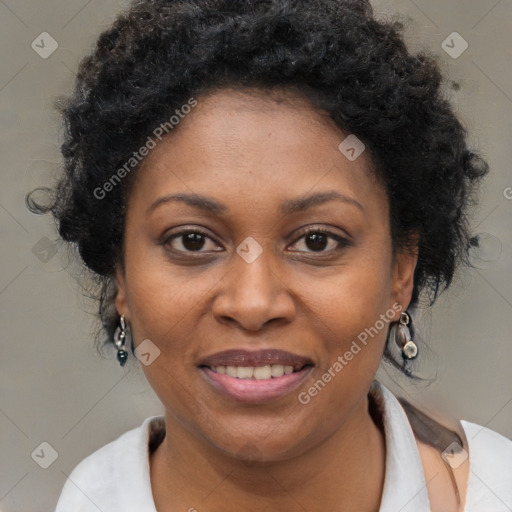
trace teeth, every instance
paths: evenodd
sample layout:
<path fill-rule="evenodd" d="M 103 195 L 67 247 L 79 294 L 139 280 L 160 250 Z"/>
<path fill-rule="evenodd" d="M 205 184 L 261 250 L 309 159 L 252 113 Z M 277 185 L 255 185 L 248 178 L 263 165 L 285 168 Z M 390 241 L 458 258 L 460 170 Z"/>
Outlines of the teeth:
<path fill-rule="evenodd" d="M 236 366 L 237 372 L 237 378 L 241 379 L 245 379 L 252 378 L 254 369 L 251 367 L 244 367 L 238 366 L 237 368 Z"/>
<path fill-rule="evenodd" d="M 274 377 L 280 377 L 285 374 L 284 370 L 284 366 L 282 365 L 272 365 L 271 368 L 271 376 Z"/>
<path fill-rule="evenodd" d="M 273 365 L 267 365 L 255 367 L 233 366 L 218 366 L 213 368 L 214 371 L 220 374 L 225 374 L 231 377 L 242 379 L 251 379 L 264 380 L 291 374 L 294 370 L 294 367 L 290 365 L 282 365 L 277 364 Z"/>
<path fill-rule="evenodd" d="M 259 380 L 268 379 L 272 377 L 271 365 L 265 365 L 267 366 L 257 367 L 254 368 L 252 377 Z"/>
<path fill-rule="evenodd" d="M 237 367 L 233 366 L 226 366 L 226 374 L 231 377 L 237 377 Z"/>

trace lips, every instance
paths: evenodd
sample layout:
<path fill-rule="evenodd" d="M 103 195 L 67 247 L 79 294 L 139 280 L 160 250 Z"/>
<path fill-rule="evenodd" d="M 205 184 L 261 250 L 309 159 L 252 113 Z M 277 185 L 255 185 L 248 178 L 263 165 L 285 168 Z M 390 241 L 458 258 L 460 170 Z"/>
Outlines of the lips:
<path fill-rule="evenodd" d="M 233 349 L 213 354 L 204 358 L 198 366 L 205 381 L 211 389 L 229 399 L 237 402 L 249 404 L 262 404 L 281 399 L 290 394 L 304 383 L 314 366 L 313 361 L 308 357 L 281 350 L 268 348 L 257 350 Z"/>
<path fill-rule="evenodd" d="M 264 349 L 256 351 L 250 351 L 242 349 L 232 349 L 210 355 L 202 360 L 199 365 L 214 368 L 220 366 L 243 366 L 254 367 L 266 365 L 274 365 L 293 366 L 295 372 L 307 365 L 313 365 L 313 361 L 307 357 L 281 350 L 275 349 Z"/>

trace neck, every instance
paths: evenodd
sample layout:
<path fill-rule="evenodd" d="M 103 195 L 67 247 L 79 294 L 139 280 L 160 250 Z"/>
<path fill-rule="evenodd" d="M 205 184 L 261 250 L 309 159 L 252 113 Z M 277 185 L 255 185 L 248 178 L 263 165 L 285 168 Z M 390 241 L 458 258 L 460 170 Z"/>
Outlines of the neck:
<path fill-rule="evenodd" d="M 186 510 L 208 510 L 212 512 L 232 512 L 247 508 L 248 503 L 252 511 L 286 510 L 292 512 L 315 511 L 319 510 L 370 512 L 378 511 L 382 494 L 385 470 L 385 449 L 384 434 L 374 421 L 369 411 L 366 395 L 349 419 L 330 437 L 314 448 L 294 458 L 269 462 L 247 462 L 227 456 L 211 445 L 206 445 L 205 440 L 194 436 L 172 417 L 166 414 L 166 437 L 150 458 L 151 480 L 155 504 L 159 512 L 170 512 Z"/>

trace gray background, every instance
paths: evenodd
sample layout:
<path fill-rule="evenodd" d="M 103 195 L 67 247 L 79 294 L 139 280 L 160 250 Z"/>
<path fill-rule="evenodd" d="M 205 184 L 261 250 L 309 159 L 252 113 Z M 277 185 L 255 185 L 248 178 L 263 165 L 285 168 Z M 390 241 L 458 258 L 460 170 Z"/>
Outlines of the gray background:
<path fill-rule="evenodd" d="M 146 416 L 164 413 L 161 405 L 146 382 L 140 369 L 125 371 L 113 360 L 99 358 L 93 346 L 91 326 L 94 305 L 82 297 L 80 288 L 68 271 L 65 249 L 55 243 L 56 235 L 51 218 L 34 216 L 24 208 L 25 192 L 51 181 L 59 165 L 60 122 L 52 107 L 56 97 L 70 89 L 77 63 L 125 2 L 88 0 L 6 0 L 0 2 L 0 38 L 2 61 L 0 76 L 1 189 L 0 194 L 1 263 L 0 268 L 0 315 L 2 332 L 0 424 L 0 512 L 53 510 L 67 475 L 80 460 L 124 432 L 139 425 Z M 512 4 L 511 0 L 385 0 L 374 2 L 377 12 L 386 17 L 398 12 L 408 25 L 407 38 L 413 50 L 424 46 L 438 54 L 445 74 L 462 85 L 460 90 L 450 94 L 474 143 L 491 165 L 491 174 L 486 183 L 474 221 L 477 232 L 489 233 L 479 257 L 479 269 L 463 272 L 451 289 L 424 318 L 425 332 L 430 331 L 431 353 L 422 352 L 426 375 L 439 374 L 432 385 L 406 383 L 397 377 L 395 384 L 383 373 L 385 382 L 435 415 L 448 415 L 470 420 L 512 437 L 512 358 L 511 354 L 512 302 L 512 200 L 511 145 L 512 94 L 511 73 L 512 65 L 511 38 Z M 440 46 L 451 32 L 459 32 L 470 46 L 457 60 L 451 57 Z M 42 32 L 49 32 L 60 47 L 45 60 L 30 47 Z M 48 469 L 41 468 L 30 455 L 45 441 L 56 450 L 58 457 Z M 49 448 L 37 461 L 48 462 Z"/>

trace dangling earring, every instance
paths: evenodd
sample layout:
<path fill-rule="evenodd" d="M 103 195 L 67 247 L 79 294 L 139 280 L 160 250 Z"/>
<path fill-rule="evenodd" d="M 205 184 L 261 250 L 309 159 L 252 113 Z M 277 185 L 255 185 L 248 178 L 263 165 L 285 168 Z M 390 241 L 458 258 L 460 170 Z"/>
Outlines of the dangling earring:
<path fill-rule="evenodd" d="M 418 354 L 418 348 L 414 341 L 411 339 L 411 335 L 408 326 L 410 322 L 410 317 L 406 312 L 402 312 L 398 322 L 394 324 L 392 328 L 393 340 L 401 351 L 402 357 L 406 360 L 411 360 L 416 358 Z"/>
<path fill-rule="evenodd" d="M 127 362 L 128 352 L 124 350 L 124 346 L 126 338 L 126 324 L 125 319 L 123 314 L 120 318 L 120 326 L 116 330 L 114 337 L 114 343 L 118 350 L 117 353 L 117 359 L 122 367 Z"/>

